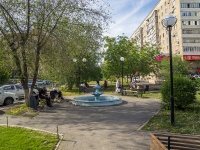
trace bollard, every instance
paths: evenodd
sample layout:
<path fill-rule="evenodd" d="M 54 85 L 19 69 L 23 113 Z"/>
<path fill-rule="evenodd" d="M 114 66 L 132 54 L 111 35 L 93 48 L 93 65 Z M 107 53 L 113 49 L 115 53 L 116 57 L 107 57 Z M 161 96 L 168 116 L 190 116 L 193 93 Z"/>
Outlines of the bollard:
<path fill-rule="evenodd" d="M 6 116 L 7 120 L 7 128 L 8 126 L 8 116 Z"/>
<path fill-rule="evenodd" d="M 57 138 L 59 139 L 58 127 L 58 124 L 57 127 Z"/>

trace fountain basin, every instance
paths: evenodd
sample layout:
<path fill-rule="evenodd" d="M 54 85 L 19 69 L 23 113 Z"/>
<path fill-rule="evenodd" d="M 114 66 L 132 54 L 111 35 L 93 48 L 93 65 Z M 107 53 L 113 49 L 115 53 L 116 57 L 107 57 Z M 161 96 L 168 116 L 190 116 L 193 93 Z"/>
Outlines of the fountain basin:
<path fill-rule="evenodd" d="M 98 97 L 98 101 L 97 98 L 96 100 L 94 96 L 80 96 L 82 97 L 78 97 L 74 98 L 74 101 L 72 101 L 72 104 L 82 106 L 108 106 L 117 105 L 122 103 L 122 99 L 117 96 L 102 96 Z"/>

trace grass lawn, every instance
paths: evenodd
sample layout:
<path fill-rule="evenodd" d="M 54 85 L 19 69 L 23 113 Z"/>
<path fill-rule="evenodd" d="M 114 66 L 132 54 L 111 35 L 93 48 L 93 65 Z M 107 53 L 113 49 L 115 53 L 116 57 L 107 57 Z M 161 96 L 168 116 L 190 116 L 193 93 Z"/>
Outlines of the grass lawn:
<path fill-rule="evenodd" d="M 150 119 L 148 123 L 141 129 L 147 131 L 166 132 L 170 132 L 174 133 L 185 134 L 200 135 L 200 97 L 199 92 L 197 92 L 196 99 L 197 99 L 196 103 L 192 104 L 189 106 L 184 110 L 175 110 L 175 125 L 173 126 L 171 126 L 170 117 L 170 110 L 163 109 L 162 108 L 160 112 Z"/>
<path fill-rule="evenodd" d="M 51 134 L 33 130 L 24 128 L 16 127 L 10 127 L 0 126 L 0 145 L 0 150 L 29 150 L 33 149 L 42 150 L 51 150 L 55 149 L 56 143 L 57 145 L 58 140 L 57 136 Z"/>

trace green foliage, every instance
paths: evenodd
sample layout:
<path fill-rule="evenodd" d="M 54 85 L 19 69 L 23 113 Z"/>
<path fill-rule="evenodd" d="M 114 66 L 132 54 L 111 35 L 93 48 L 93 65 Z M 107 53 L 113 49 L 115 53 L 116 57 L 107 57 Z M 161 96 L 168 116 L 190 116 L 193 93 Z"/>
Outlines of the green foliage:
<path fill-rule="evenodd" d="M 135 41 L 131 41 L 125 36 L 119 36 L 116 38 L 105 37 L 105 46 L 106 50 L 103 54 L 104 58 L 104 62 L 102 66 L 102 72 L 104 77 L 109 78 L 111 77 L 109 76 L 115 76 L 115 78 L 117 78 L 121 77 L 122 63 L 121 65 L 120 57 L 124 57 L 124 63 L 123 67 L 124 75 L 131 77 L 131 78 L 137 74 L 137 75 L 141 75 L 143 76 L 147 75 L 152 72 L 155 72 L 155 65 L 156 67 L 158 62 L 157 62 L 155 58 L 159 53 L 159 49 L 154 45 L 151 45 L 145 44 L 142 48 L 138 47 Z"/>
<path fill-rule="evenodd" d="M 190 110 L 186 111 L 176 110 L 175 115 L 175 125 L 173 126 L 171 126 L 170 117 L 170 111 L 168 110 L 161 110 L 160 112 L 150 119 L 148 123 L 141 129 L 144 130 L 149 131 L 153 131 L 160 132 L 158 131 L 165 132 L 169 132 L 173 133 L 186 134 L 199 135 L 200 133 L 200 127 L 199 110 L 198 112 L 194 112 Z M 200 107 L 199 104 L 198 107 Z"/>
<path fill-rule="evenodd" d="M 8 71 L 7 71 L 1 67 L 0 68 L 0 85 L 1 85 L 7 82 L 8 81 L 10 76 L 8 75 L 10 75 Z"/>
<path fill-rule="evenodd" d="M 196 79 L 192 81 L 195 82 L 197 89 L 200 89 L 200 78 L 196 78 Z"/>
<path fill-rule="evenodd" d="M 188 73 L 189 67 L 189 63 L 187 61 L 183 60 L 182 59 L 180 56 L 175 55 L 175 57 L 174 55 L 172 59 L 173 67 L 173 74 L 175 75 L 182 76 L 186 76 Z M 160 63 L 160 75 L 165 78 L 167 78 L 165 79 L 169 78 L 169 74 L 170 76 L 169 72 L 170 68 L 169 69 L 170 65 L 169 66 L 170 62 L 170 59 L 167 58 L 163 60 Z"/>
<path fill-rule="evenodd" d="M 174 92 L 174 101 L 175 107 L 177 107 L 179 109 L 185 109 L 188 105 L 193 103 L 195 101 L 196 97 L 195 98 L 196 92 L 195 83 L 190 80 L 190 79 L 183 77 L 176 77 L 178 76 L 174 77 L 174 82 L 173 86 Z M 170 80 L 168 80 L 164 82 L 161 89 L 162 99 L 168 106 L 170 103 Z"/>
<path fill-rule="evenodd" d="M 75 76 L 76 67 L 72 62 L 72 57 L 81 60 L 84 56 L 87 60 L 87 64 L 83 64 L 80 60 L 78 64 L 84 72 L 85 71 L 90 75 L 89 71 L 95 68 L 86 68 L 86 66 L 91 66 L 98 63 L 98 50 L 102 41 L 102 34 L 109 20 L 109 15 L 106 8 L 108 7 L 105 2 L 103 6 L 101 1 L 95 1 L 91 0 L 87 1 L 68 1 L 64 0 L 54 1 L 35 1 L 27 0 L 26 2 L 21 0 L 17 1 L 7 1 L 2 1 L 0 9 L 0 17 L 2 21 L 0 25 L 0 35 L 2 40 L 1 42 L 5 44 L 4 53 L 1 52 L 1 46 L 0 49 L 0 54 L 9 55 L 7 60 L 4 64 L 9 60 L 13 60 L 10 63 L 10 68 L 15 65 L 15 71 L 20 79 L 23 87 L 25 91 L 28 89 L 27 84 L 29 78 L 33 79 L 33 84 L 30 90 L 32 90 L 36 80 L 42 77 L 46 79 L 59 81 L 60 83 L 64 83 L 75 80 Z M 25 101 L 28 105 L 29 97 L 28 92 L 25 92 Z M 88 76 L 80 74 L 86 80 Z"/>

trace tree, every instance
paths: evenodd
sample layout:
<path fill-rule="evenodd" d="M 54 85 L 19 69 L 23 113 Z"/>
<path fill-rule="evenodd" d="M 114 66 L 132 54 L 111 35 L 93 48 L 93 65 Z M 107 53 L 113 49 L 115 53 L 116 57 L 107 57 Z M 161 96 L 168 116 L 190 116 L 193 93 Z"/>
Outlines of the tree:
<path fill-rule="evenodd" d="M 105 38 L 106 44 L 105 43 L 106 50 L 104 53 L 104 63 L 102 69 L 104 76 L 108 77 L 113 75 L 117 78 L 121 77 L 121 72 L 119 68 L 121 68 L 121 64 L 120 60 L 119 60 L 121 56 L 125 58 L 124 63 L 124 74 L 128 77 L 133 78 L 133 76 L 137 76 L 141 75 L 143 76 L 147 75 L 152 72 L 154 72 L 156 63 L 157 65 L 156 57 L 159 53 L 159 49 L 154 45 L 151 45 L 151 46 L 147 44 L 142 47 L 141 48 L 137 46 L 135 41 L 131 41 L 125 36 L 119 36 L 116 38 L 111 38 L 107 37 Z"/>
<path fill-rule="evenodd" d="M 0 67 L 0 85 L 1 85 L 7 82 L 8 81 L 10 76 L 8 75 L 10 75 L 8 71 L 5 71 L 5 68 Z"/>
<path fill-rule="evenodd" d="M 14 0 L 16 1 L 8 0 L 3 0 L 0 4 L 0 14 L 1 20 L 0 29 L 0 33 L 3 40 L 6 41 L 12 56 L 23 87 L 25 92 L 25 100 L 28 107 L 30 103 L 29 98 L 31 94 L 37 78 L 38 77 L 39 67 L 42 55 L 41 55 L 50 39 L 54 39 L 52 38 L 62 32 L 59 32 L 58 25 L 63 25 L 63 28 L 65 23 L 70 24 L 76 23 L 77 26 L 81 26 L 85 23 L 89 23 L 96 26 L 102 27 L 108 18 L 106 12 L 101 9 L 103 5 L 95 5 L 95 2 L 92 0 L 76 0 L 70 1 L 60 0 L 54 1 L 56 0 L 38 0 L 34 1 L 28 0 Z M 31 89 L 29 92 L 28 83 L 27 85 L 29 76 L 33 78 Z M 46 68 L 40 68 L 44 70 Z M 53 34 L 57 32 L 57 34 Z"/>
<path fill-rule="evenodd" d="M 92 78 L 97 80 L 97 63 L 99 59 L 99 51 L 101 35 L 102 31 L 97 27 L 91 25 L 87 28 L 79 27 L 69 24 L 71 25 L 64 25 L 68 27 L 63 29 L 63 26 L 59 27 L 59 30 L 62 30 L 62 32 L 56 32 L 53 34 L 57 34 L 56 39 L 52 38 L 51 41 L 47 43 L 46 50 L 42 52 L 43 57 L 42 64 L 43 68 L 45 68 L 45 72 L 42 72 L 42 75 L 57 82 L 62 83 L 67 83 L 70 90 L 75 81 L 78 87 L 78 81 L 77 79 L 79 75 L 79 67 L 80 69 L 81 76 L 81 81 L 88 81 Z M 66 37 L 65 29 L 68 29 L 68 33 L 72 36 Z M 83 58 L 86 58 L 86 62 L 84 64 L 82 61 Z M 73 62 L 73 58 L 77 59 L 76 63 Z M 83 26 L 87 26 L 84 23 Z M 49 51 L 52 55 L 49 55 Z M 59 40 L 58 38 L 59 35 Z"/>
<path fill-rule="evenodd" d="M 186 76 L 188 74 L 189 66 L 190 66 L 187 61 L 183 60 L 182 60 L 181 56 L 175 55 L 174 55 L 172 59 L 173 63 L 172 61 L 173 65 L 173 75 L 176 76 Z M 160 71 L 159 71 L 161 76 L 166 79 L 169 78 L 169 65 L 170 67 L 169 62 L 169 58 L 164 58 L 166 59 L 161 60 L 160 65 Z"/>

